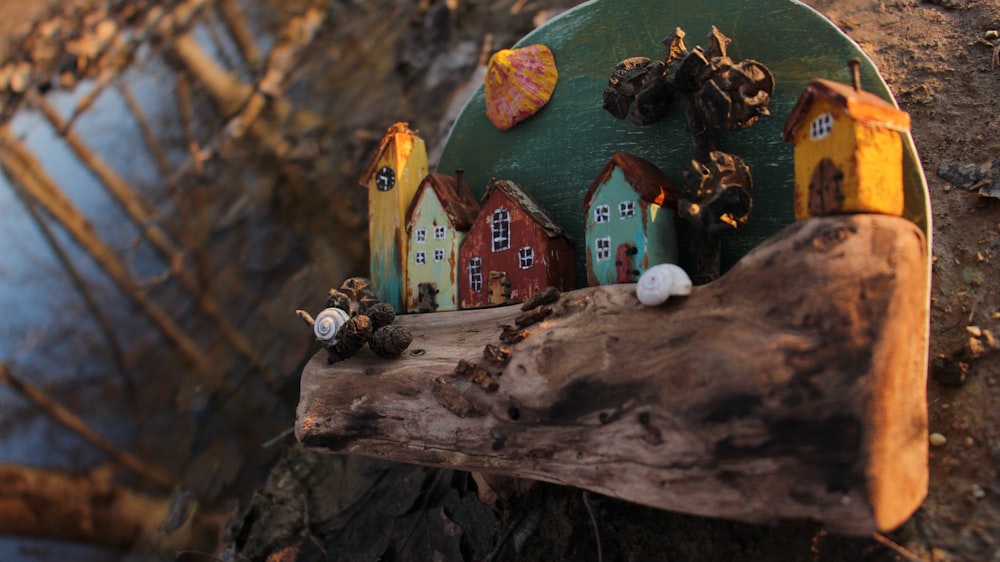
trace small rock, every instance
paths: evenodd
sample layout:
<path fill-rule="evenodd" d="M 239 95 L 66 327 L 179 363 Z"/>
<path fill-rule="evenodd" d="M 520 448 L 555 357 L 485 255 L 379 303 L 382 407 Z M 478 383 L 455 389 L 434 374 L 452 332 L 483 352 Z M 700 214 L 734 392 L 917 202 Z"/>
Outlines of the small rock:
<path fill-rule="evenodd" d="M 986 492 L 984 488 L 977 484 L 972 485 L 972 494 L 974 498 L 978 500 L 984 498 L 986 494 Z"/>
<path fill-rule="evenodd" d="M 982 332 L 982 337 L 986 344 L 990 349 L 998 349 L 998 343 L 996 338 L 991 330 L 984 329 Z"/>
<path fill-rule="evenodd" d="M 940 385 L 957 387 L 964 385 L 968 377 L 970 367 L 968 363 L 949 356 L 940 356 L 933 358 L 931 371 L 933 377 Z"/>
<path fill-rule="evenodd" d="M 940 433 L 935 432 L 930 434 L 929 439 L 930 444 L 936 447 L 944 445 L 947 441 L 947 439 L 944 435 Z"/>
<path fill-rule="evenodd" d="M 982 329 L 977 326 L 967 326 L 966 331 L 972 336 L 977 338 L 982 337 Z"/>
<path fill-rule="evenodd" d="M 979 358 L 987 352 L 987 348 L 982 340 L 978 338 L 974 337 L 970 337 L 967 344 L 968 350 L 970 357 L 975 358 Z"/>
<path fill-rule="evenodd" d="M 961 189 L 968 189 L 977 183 L 987 178 L 992 167 L 992 161 L 984 164 L 949 162 L 940 165 L 937 171 L 937 175 L 954 186 Z"/>

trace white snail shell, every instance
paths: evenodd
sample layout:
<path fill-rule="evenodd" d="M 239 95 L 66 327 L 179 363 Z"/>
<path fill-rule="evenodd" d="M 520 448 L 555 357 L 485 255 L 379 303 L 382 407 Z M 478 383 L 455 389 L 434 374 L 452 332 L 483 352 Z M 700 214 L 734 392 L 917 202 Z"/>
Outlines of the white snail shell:
<path fill-rule="evenodd" d="M 350 316 L 346 311 L 338 308 L 326 308 L 315 319 L 313 327 L 316 338 L 328 346 L 336 343 L 336 336 L 341 327 L 349 320 Z"/>
<path fill-rule="evenodd" d="M 650 268 L 640 276 L 636 289 L 636 295 L 641 303 L 648 306 L 655 306 L 667 301 L 670 296 L 680 296 L 689 295 L 692 290 L 692 283 L 686 272 L 679 266 L 672 264 L 661 264 Z"/>

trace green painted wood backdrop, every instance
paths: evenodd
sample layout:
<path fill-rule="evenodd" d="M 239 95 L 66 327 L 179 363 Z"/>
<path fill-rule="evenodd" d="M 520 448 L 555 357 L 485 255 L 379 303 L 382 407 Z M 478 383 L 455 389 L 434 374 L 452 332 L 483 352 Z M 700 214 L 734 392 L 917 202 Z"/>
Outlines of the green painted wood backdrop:
<path fill-rule="evenodd" d="M 679 26 L 687 32 L 686 47 L 707 46 L 707 35 L 713 24 L 733 40 L 728 53 L 734 60 L 755 59 L 769 66 L 777 83 L 768 116 L 743 131 L 718 131 L 719 149 L 741 156 L 752 167 L 754 207 L 749 222 L 723 240 L 723 268 L 727 268 L 754 247 L 793 221 L 793 149 L 781 140 L 784 123 L 807 82 L 815 76 L 850 83 L 849 58 L 861 58 L 863 88 L 891 101 L 892 95 L 873 64 L 857 45 L 823 16 L 797 1 L 775 0 L 592 0 L 559 16 L 522 39 L 517 45 L 543 43 L 553 50 L 560 75 L 552 100 L 537 114 L 508 131 L 498 131 L 486 117 L 483 87 L 471 98 L 457 120 L 443 150 L 437 171 L 448 174 L 461 167 L 474 194 L 480 198 L 490 177 L 513 180 L 534 196 L 575 240 L 578 286 L 586 286 L 583 195 L 614 151 L 627 151 L 655 163 L 680 187 L 682 168 L 694 155 L 682 109 L 676 104 L 663 121 L 643 128 L 616 119 L 601 109 L 602 93 L 614 64 L 625 58 L 640 55 L 663 60 L 666 51 L 661 41 Z M 930 217 L 926 183 L 910 135 L 904 138 L 905 155 L 904 168 L 906 216 L 930 234 Z"/>

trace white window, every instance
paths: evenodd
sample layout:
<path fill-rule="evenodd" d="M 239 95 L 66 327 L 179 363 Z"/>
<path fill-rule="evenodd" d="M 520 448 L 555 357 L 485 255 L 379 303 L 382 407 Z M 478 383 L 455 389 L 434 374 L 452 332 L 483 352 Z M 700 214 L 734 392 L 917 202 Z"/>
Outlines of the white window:
<path fill-rule="evenodd" d="M 523 247 L 518 250 L 519 265 L 521 269 L 528 269 L 534 267 L 534 253 L 532 247 Z"/>
<path fill-rule="evenodd" d="M 421 250 L 416 252 L 415 257 L 415 264 L 420 265 L 426 264 L 426 251 Z"/>
<path fill-rule="evenodd" d="M 436 248 L 433 252 L 433 258 L 435 263 L 440 263 L 444 261 L 445 255 L 445 250 L 441 248 Z"/>
<path fill-rule="evenodd" d="M 812 121 L 810 128 L 810 136 L 812 140 L 818 140 L 827 136 L 832 132 L 833 124 L 833 117 L 831 113 L 824 113 Z"/>
<path fill-rule="evenodd" d="M 510 221 L 509 212 L 505 209 L 498 209 L 493 212 L 492 222 L 493 252 L 509 249 L 510 245 Z"/>
<path fill-rule="evenodd" d="M 605 223 L 609 222 L 610 218 L 610 213 L 608 205 L 600 205 L 594 208 L 594 218 L 596 223 Z"/>
<path fill-rule="evenodd" d="M 602 237 L 595 240 L 596 259 L 599 261 L 604 261 L 610 259 L 611 249 L 611 237 Z"/>
<path fill-rule="evenodd" d="M 470 260 L 469 270 L 470 280 L 470 287 L 473 292 L 481 292 L 483 287 L 483 279 L 481 261 L 481 257 L 472 257 Z"/>
<path fill-rule="evenodd" d="M 625 219 L 634 217 L 635 213 L 635 201 L 623 201 L 619 203 L 619 214 L 621 219 Z"/>
<path fill-rule="evenodd" d="M 425 228 L 417 228 L 415 231 L 415 243 L 423 243 L 426 241 L 427 229 Z"/>
<path fill-rule="evenodd" d="M 444 240 L 446 235 L 446 226 L 435 226 L 434 233 L 434 240 Z"/>

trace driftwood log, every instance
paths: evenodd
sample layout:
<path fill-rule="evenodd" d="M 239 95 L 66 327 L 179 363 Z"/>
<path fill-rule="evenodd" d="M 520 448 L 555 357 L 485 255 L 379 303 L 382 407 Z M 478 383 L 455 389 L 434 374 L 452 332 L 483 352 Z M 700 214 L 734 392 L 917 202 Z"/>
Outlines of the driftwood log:
<path fill-rule="evenodd" d="M 305 445 L 330 451 L 556 482 L 664 509 L 761 523 L 790 517 L 818 519 L 834 532 L 861 535 L 897 527 L 920 505 L 927 488 L 926 366 L 929 286 L 926 241 L 916 225 L 899 218 L 869 214 L 809 219 L 790 226 L 750 253 L 720 279 L 657 308 L 639 305 L 632 284 L 594 287 L 566 293 L 544 313 L 526 314 L 518 307 L 405 316 L 396 321 L 413 331 L 413 346 L 398 360 L 379 359 L 367 352 L 329 366 L 324 351 L 316 355 L 303 371 L 296 435 Z"/>

